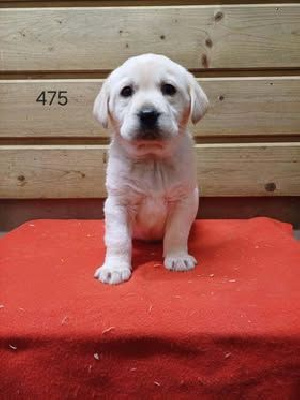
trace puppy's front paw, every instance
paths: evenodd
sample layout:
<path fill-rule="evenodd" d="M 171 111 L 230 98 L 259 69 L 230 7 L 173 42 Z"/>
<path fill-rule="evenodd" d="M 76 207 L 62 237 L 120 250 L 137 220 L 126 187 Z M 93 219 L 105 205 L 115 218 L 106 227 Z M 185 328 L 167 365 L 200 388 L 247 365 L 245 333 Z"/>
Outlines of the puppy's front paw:
<path fill-rule="evenodd" d="M 103 264 L 100 268 L 97 269 L 94 275 L 95 278 L 100 280 L 102 283 L 111 284 L 120 284 L 128 280 L 131 274 L 130 264 L 126 262 L 122 261 L 114 261 L 116 262 L 111 262 Z"/>
<path fill-rule="evenodd" d="M 175 255 L 171 255 L 166 257 L 165 261 L 165 265 L 168 270 L 175 271 L 187 271 L 195 268 L 197 261 L 195 258 L 187 254 L 179 254 Z"/>

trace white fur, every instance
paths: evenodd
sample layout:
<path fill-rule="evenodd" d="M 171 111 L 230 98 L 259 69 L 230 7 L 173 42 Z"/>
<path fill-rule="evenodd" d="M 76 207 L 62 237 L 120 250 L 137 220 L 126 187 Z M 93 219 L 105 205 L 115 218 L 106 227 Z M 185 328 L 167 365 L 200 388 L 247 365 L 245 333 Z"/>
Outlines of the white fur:
<path fill-rule="evenodd" d="M 113 133 L 109 154 L 107 181 L 108 198 L 105 205 L 106 225 L 106 234 L 105 239 L 107 250 L 105 262 L 94 275 L 104 283 L 119 284 L 129 279 L 131 272 L 131 238 L 146 240 L 163 240 L 163 253 L 167 270 L 184 271 L 195 268 L 196 260 L 188 254 L 187 244 L 190 227 L 197 214 L 199 194 L 197 184 L 195 157 L 193 149 L 193 142 L 186 128 L 189 117 L 195 124 L 201 119 L 207 109 L 207 99 L 201 88 L 191 74 L 184 68 L 162 55 L 146 54 L 131 58 L 113 72 L 103 85 L 94 105 L 94 113 L 99 122 L 105 127 L 111 124 Z M 138 112 L 145 106 L 154 108 L 159 111 L 158 128 L 161 136 L 160 140 L 141 140 L 138 136 L 141 130 Z M 176 93 L 170 97 L 161 93 L 161 84 L 166 82 L 176 86 Z M 130 85 L 134 91 L 131 97 L 121 97 L 122 87 Z"/>

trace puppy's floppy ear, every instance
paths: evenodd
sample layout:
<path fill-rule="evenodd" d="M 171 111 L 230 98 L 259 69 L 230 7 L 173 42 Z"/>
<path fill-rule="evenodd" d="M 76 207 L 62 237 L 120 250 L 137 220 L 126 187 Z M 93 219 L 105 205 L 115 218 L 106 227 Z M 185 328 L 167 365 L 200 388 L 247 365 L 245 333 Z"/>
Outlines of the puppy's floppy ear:
<path fill-rule="evenodd" d="M 96 98 L 94 104 L 93 113 L 98 122 L 102 125 L 103 129 L 108 127 L 109 113 L 109 108 L 108 104 L 109 100 L 109 83 L 107 79 L 102 85 L 102 86 L 99 93 Z"/>
<path fill-rule="evenodd" d="M 189 75 L 190 97 L 190 115 L 192 123 L 195 124 L 199 122 L 204 115 L 207 110 L 208 106 L 208 100 L 206 95 L 194 77 L 190 74 Z"/>

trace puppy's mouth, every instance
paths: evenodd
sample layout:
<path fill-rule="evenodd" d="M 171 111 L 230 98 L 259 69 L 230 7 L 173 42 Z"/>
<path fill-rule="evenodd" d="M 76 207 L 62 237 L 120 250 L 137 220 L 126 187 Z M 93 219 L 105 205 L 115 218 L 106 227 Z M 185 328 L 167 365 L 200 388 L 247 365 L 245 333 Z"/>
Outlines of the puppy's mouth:
<path fill-rule="evenodd" d="M 164 136 L 163 132 L 157 128 L 155 129 L 141 129 L 137 131 L 132 141 L 132 143 L 139 151 L 146 152 L 146 153 L 161 150 L 164 148 L 167 141 L 165 136 Z"/>
<path fill-rule="evenodd" d="M 160 130 L 158 129 L 145 129 L 141 128 L 137 133 L 135 139 L 137 141 L 147 141 L 151 142 L 156 141 L 160 141 L 165 140 L 164 136 Z"/>
<path fill-rule="evenodd" d="M 158 155 L 165 150 L 165 147 L 164 142 L 160 141 L 150 140 L 138 140 L 140 141 L 136 141 L 134 146 L 139 155 L 143 157 L 144 156 L 149 156 Z"/>

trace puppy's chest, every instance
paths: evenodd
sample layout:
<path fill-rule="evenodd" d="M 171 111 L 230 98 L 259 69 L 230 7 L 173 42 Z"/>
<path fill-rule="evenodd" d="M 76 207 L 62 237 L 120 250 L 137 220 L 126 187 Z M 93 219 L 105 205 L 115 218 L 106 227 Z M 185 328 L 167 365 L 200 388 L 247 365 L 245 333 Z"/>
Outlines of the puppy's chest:
<path fill-rule="evenodd" d="M 163 237 L 165 229 L 169 208 L 168 204 L 165 199 L 161 198 L 147 197 L 142 201 L 135 204 L 129 204 L 127 210 L 128 208 L 128 214 L 131 226 L 132 226 L 132 233 L 134 238 L 144 240 L 159 240 Z"/>
<path fill-rule="evenodd" d="M 192 171 L 189 171 L 190 168 L 183 169 L 177 164 L 163 162 L 159 160 L 149 160 L 146 162 L 134 162 L 125 168 L 111 170 L 107 177 L 107 188 L 110 195 L 116 196 L 122 199 L 122 203 L 133 206 L 145 203 L 147 199 L 151 199 L 151 204 L 161 204 L 172 203 L 182 199 L 189 194 L 196 184 L 194 180 Z"/>
<path fill-rule="evenodd" d="M 186 183 L 175 166 L 154 161 L 143 164 L 132 164 L 129 173 L 124 181 L 125 185 L 134 197 L 161 199 L 167 201 L 174 197 L 180 196 L 180 188 L 184 189 Z"/>
<path fill-rule="evenodd" d="M 118 188 L 114 184 L 114 193 L 120 196 L 124 205 L 126 203 L 129 219 L 133 229 L 133 237 L 141 239 L 161 239 L 163 236 L 168 215 L 171 211 L 175 203 L 187 196 L 190 191 L 191 181 L 184 178 L 178 169 L 173 165 L 168 165 L 153 161 L 141 164 L 137 163 L 131 165 L 129 170 L 122 177 L 118 179 L 119 184 Z"/>
<path fill-rule="evenodd" d="M 160 166 L 159 164 L 149 164 L 140 168 L 133 168 L 130 177 L 128 191 L 127 204 L 129 215 L 133 229 L 133 237 L 141 239 L 161 239 L 163 236 L 168 215 L 172 208 L 174 203 L 184 196 L 186 192 L 186 183 L 180 181 L 179 177 L 173 167 Z"/>

